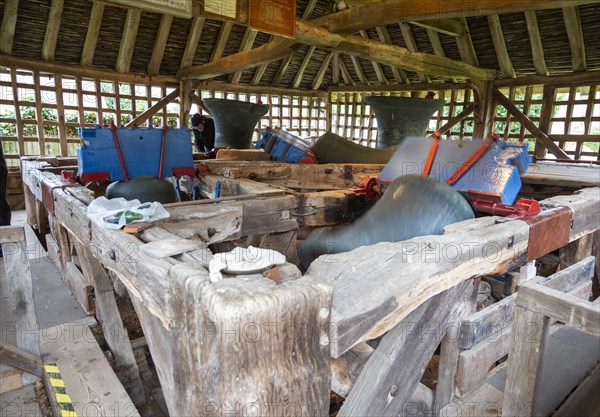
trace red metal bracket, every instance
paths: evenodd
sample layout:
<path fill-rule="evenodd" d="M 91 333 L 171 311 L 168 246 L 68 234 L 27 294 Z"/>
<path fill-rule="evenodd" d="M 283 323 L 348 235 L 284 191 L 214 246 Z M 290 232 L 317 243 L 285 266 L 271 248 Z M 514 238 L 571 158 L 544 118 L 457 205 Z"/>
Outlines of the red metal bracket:
<path fill-rule="evenodd" d="M 172 168 L 172 172 L 173 176 L 178 177 L 187 176 L 194 177 L 196 174 L 196 169 L 193 167 L 174 167 L 176 168 Z"/>
<path fill-rule="evenodd" d="M 79 175 L 79 182 L 83 184 L 85 184 L 91 182 L 98 182 L 105 181 L 110 179 L 110 172 L 106 171 L 101 171 L 103 172 L 91 172 L 83 173 Z"/>
<path fill-rule="evenodd" d="M 566 245 L 569 241 L 572 222 L 572 213 L 570 209 L 566 207 L 557 207 L 542 212 L 536 215 L 523 218 L 524 221 L 528 223 L 530 227 L 527 254 L 527 262 L 536 259 L 557 249 Z"/>
<path fill-rule="evenodd" d="M 352 191 L 357 195 L 364 194 L 366 201 L 371 201 L 379 198 L 380 194 L 379 185 L 375 177 L 362 177 L 359 182 L 358 186 L 350 189 Z"/>

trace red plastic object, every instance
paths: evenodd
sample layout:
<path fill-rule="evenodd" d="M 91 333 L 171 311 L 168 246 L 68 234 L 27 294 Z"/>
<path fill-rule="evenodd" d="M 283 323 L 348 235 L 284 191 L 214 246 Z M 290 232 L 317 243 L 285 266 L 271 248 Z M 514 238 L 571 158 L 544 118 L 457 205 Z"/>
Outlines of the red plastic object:
<path fill-rule="evenodd" d="M 194 167 L 179 167 L 175 168 L 172 168 L 172 172 L 173 176 L 177 177 L 188 176 L 193 177 L 196 175 L 196 171 Z"/>
<path fill-rule="evenodd" d="M 432 164 L 438 149 L 439 145 L 439 141 L 441 136 L 441 132 L 436 131 L 433 136 L 433 141 L 430 147 L 428 155 L 425 164 L 422 175 L 426 177 L 429 176 Z"/>
<path fill-rule="evenodd" d="M 379 186 L 375 177 L 362 177 L 357 187 L 350 189 L 357 194 L 364 194 L 366 201 L 371 201 L 377 199 L 380 195 L 379 190 Z"/>
<path fill-rule="evenodd" d="M 449 185 L 453 185 L 466 171 L 472 167 L 487 150 L 491 147 L 493 143 L 499 139 L 499 137 L 497 134 L 493 134 L 470 158 L 465 161 L 461 167 L 449 178 L 447 182 Z"/>
<path fill-rule="evenodd" d="M 104 172 L 96 172 L 82 173 L 79 177 L 79 182 L 83 184 L 91 182 L 99 182 L 107 180 L 111 179 L 110 178 L 110 172 L 106 171 L 102 171 Z"/>
<path fill-rule="evenodd" d="M 312 152 L 308 151 L 306 151 L 304 156 L 295 163 L 300 164 L 318 164 L 318 162 L 315 156 Z"/>
<path fill-rule="evenodd" d="M 166 138 L 168 126 L 165 123 L 162 128 L 161 146 L 160 151 L 159 167 L 158 178 L 162 180 L 163 165 L 165 148 L 166 142 Z M 127 177 L 126 180 L 127 182 Z"/>
<path fill-rule="evenodd" d="M 117 134 L 117 132 L 116 127 L 114 123 L 111 123 L 110 128 L 111 132 L 112 131 L 116 149 L 118 154 L 121 167 L 123 171 L 125 183 L 126 182 L 128 181 L 128 175 L 127 170 L 122 153 L 119 140 Z"/>
<path fill-rule="evenodd" d="M 63 181 L 67 182 L 72 183 L 76 182 L 77 176 L 77 175 L 76 171 L 72 170 L 61 170 L 61 177 Z"/>
<path fill-rule="evenodd" d="M 526 216 L 538 214 L 541 209 L 538 201 L 531 199 L 519 199 L 514 206 L 504 204 L 491 201 L 482 200 L 473 198 L 471 201 L 476 211 L 487 213 L 492 215 L 507 216 L 514 218 L 518 218 Z"/>

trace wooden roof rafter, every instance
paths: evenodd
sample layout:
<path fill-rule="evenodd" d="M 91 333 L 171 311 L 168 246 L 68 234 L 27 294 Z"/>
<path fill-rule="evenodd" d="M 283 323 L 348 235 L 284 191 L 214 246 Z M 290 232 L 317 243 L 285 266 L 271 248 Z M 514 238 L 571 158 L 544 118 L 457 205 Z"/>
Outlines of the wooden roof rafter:
<path fill-rule="evenodd" d="M 244 35 L 239 48 L 238 52 L 242 52 L 247 51 L 251 49 L 255 41 L 256 37 L 258 33 L 257 31 L 249 28 L 246 28 Z M 242 75 L 242 71 L 237 71 L 229 77 L 228 82 L 235 84 L 239 83 Z"/>
<path fill-rule="evenodd" d="M 304 73 L 316 49 L 316 46 L 309 46 L 309 47 L 305 55 L 302 63 L 300 67 L 297 72 L 292 85 L 293 88 L 298 88 L 301 84 Z"/>
<path fill-rule="evenodd" d="M 512 63 L 509 56 L 505 41 L 499 16 L 497 15 L 491 15 L 487 17 L 491 33 L 495 51 L 500 65 L 500 68 L 505 78 L 515 78 L 516 76 Z"/>
<path fill-rule="evenodd" d="M 6 0 L 4 6 L 2 21 L 0 31 L 0 37 L 2 40 L 0 43 L 0 52 L 7 54 L 11 54 L 13 45 L 13 42 L 16 26 L 18 11 L 19 0 Z"/>
<path fill-rule="evenodd" d="M 83 66 L 92 66 L 94 57 L 103 16 L 105 7 L 104 3 L 93 1 L 90 17 L 88 23 L 88 27 L 81 56 L 80 64 Z"/>
<path fill-rule="evenodd" d="M 124 27 L 115 68 L 117 72 L 125 73 L 129 72 L 130 65 L 137 36 L 137 34 L 141 18 L 141 10 L 136 8 L 128 8 Z"/>
<path fill-rule="evenodd" d="M 419 52 L 416 42 L 413 35 L 409 24 L 402 21 L 399 25 L 406 45 L 408 50 L 412 52 Z M 431 82 L 427 74 L 421 72 L 417 72 L 418 76 L 421 82 L 427 82 L 425 83 Z"/>
<path fill-rule="evenodd" d="M 180 70 L 189 67 L 193 64 L 193 61 L 198 45 L 203 29 L 205 21 L 206 20 L 204 16 L 197 16 L 192 19 L 192 23 L 191 28 L 183 55 L 181 61 Z"/>
<path fill-rule="evenodd" d="M 537 19 L 536 12 L 532 10 L 525 11 L 525 16 L 527 25 L 527 29 L 531 45 L 534 68 L 537 75 L 546 76 L 549 74 L 545 59 L 543 46 L 541 40 Z"/>
<path fill-rule="evenodd" d="M 158 74 L 161 65 L 173 20 L 173 16 L 164 14 L 166 15 L 162 15 L 157 35 L 155 40 L 151 59 L 147 70 L 149 75 L 153 75 Z"/>
<path fill-rule="evenodd" d="M 312 90 L 318 90 L 320 87 L 323 81 L 325 75 L 330 65 L 330 63 L 335 53 L 336 52 L 330 52 L 325 58 L 320 67 L 314 80 L 312 84 Z"/>
<path fill-rule="evenodd" d="M 385 75 L 380 64 L 379 63 L 375 61 L 371 61 L 372 66 L 374 70 L 379 83 L 382 84 L 389 84 L 389 82 L 385 76 Z M 365 39 L 370 39 L 366 31 L 367 30 L 363 30 L 359 31 L 360 36 L 364 38 Z"/>
<path fill-rule="evenodd" d="M 562 9 L 566 28 L 572 55 L 572 59 L 573 71 L 578 72 L 587 70 L 585 49 L 579 13 L 577 6 L 569 6 Z"/>
<path fill-rule="evenodd" d="M 407 76 L 405 72 L 401 69 L 395 66 L 391 66 L 392 73 L 396 82 L 399 83 L 411 83 Z M 380 41 L 386 44 L 393 44 L 391 37 L 388 30 L 386 26 L 377 26 L 376 29 Z"/>
<path fill-rule="evenodd" d="M 53 60 L 55 53 L 62 15 L 64 0 L 52 0 L 50 8 L 42 50 L 42 58 L 45 60 Z"/>

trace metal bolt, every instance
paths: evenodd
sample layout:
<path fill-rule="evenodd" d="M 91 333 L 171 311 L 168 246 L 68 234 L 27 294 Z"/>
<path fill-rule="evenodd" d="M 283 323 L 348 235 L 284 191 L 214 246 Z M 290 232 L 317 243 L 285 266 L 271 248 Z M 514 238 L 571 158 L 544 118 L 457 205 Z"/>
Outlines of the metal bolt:
<path fill-rule="evenodd" d="M 389 395 L 392 397 L 396 396 L 398 392 L 398 387 L 396 385 L 392 385 L 390 389 Z"/>
<path fill-rule="evenodd" d="M 113 261 L 117 260 L 116 259 L 116 255 L 114 250 L 110 250 L 109 253 L 109 258 Z"/>

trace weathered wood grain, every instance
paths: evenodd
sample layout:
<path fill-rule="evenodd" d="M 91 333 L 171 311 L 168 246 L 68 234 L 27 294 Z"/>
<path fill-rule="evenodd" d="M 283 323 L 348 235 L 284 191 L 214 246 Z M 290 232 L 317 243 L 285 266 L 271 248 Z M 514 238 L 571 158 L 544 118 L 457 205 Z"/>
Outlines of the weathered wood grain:
<path fill-rule="evenodd" d="M 65 384 L 65 390 L 71 398 L 77 415 L 100 415 L 139 416 L 139 413 L 124 389 L 97 343 L 89 327 L 90 318 L 78 321 L 64 324 L 53 327 L 45 328 L 41 338 L 41 350 L 44 364 L 54 364 L 58 366 Z M 51 392 L 49 392 L 51 404 L 56 401 Z"/>
<path fill-rule="evenodd" d="M 458 316 L 463 314 L 464 304 L 473 292 L 473 281 L 464 281 L 452 288 L 431 298 L 412 312 L 400 323 L 385 335 L 374 353 L 372 354 L 339 412 L 339 416 L 375 415 L 380 416 L 395 416 L 406 411 L 407 402 L 415 390 L 432 355 L 445 334 L 446 325 Z"/>
<path fill-rule="evenodd" d="M 330 281 L 335 287 L 332 309 L 332 320 L 335 324 L 332 340 L 332 357 L 338 357 L 357 343 L 377 337 L 389 330 L 427 299 L 449 288 L 466 279 L 480 275 L 505 272 L 521 262 L 527 246 L 529 228 L 526 223 L 516 220 L 462 233 L 458 232 L 440 236 L 425 236 L 398 243 L 381 243 L 368 247 L 362 247 L 347 253 L 321 256 L 310 267 L 307 273 Z"/>

